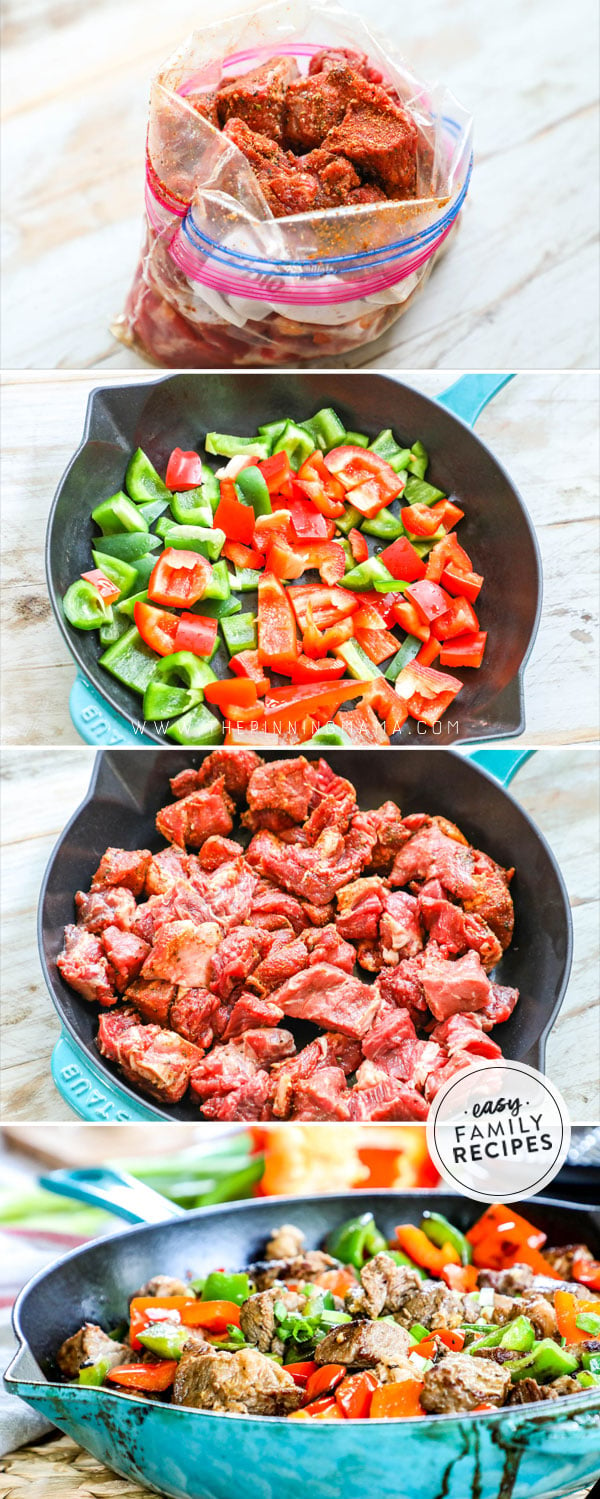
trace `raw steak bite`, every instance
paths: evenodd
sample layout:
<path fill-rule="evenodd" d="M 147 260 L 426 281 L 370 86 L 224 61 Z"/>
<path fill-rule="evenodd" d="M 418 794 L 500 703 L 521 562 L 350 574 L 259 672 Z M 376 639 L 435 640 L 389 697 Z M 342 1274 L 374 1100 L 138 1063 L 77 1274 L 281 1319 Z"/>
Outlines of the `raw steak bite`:
<path fill-rule="evenodd" d="M 226 836 L 232 831 L 234 804 L 226 791 L 224 777 L 220 777 L 206 789 L 201 789 L 163 809 L 157 814 L 156 825 L 159 832 L 169 841 L 183 849 L 187 847 L 200 848 L 208 837 L 216 834 Z"/>
<path fill-rule="evenodd" d="M 85 999 L 106 1006 L 114 1005 L 117 1001 L 116 986 L 117 977 L 103 948 L 101 939 L 80 926 L 70 925 L 65 928 L 63 950 L 57 958 L 57 966 L 66 983 Z"/>

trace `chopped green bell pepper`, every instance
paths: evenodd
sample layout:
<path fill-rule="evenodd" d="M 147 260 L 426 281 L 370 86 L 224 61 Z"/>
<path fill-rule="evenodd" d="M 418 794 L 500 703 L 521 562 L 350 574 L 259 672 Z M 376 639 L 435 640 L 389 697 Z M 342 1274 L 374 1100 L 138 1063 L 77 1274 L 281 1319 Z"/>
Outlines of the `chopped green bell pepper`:
<path fill-rule="evenodd" d="M 240 1306 L 247 1300 L 250 1294 L 250 1283 L 247 1273 L 237 1273 L 214 1271 L 209 1274 L 204 1284 L 201 1299 L 206 1301 L 217 1300 L 232 1302 Z"/>
<path fill-rule="evenodd" d="M 246 438 L 231 434 L 222 434 L 214 432 L 206 434 L 205 445 L 207 453 L 228 458 L 241 455 L 255 458 L 260 461 L 264 461 L 269 455 L 269 447 L 268 442 L 254 438 Z"/>
<path fill-rule="evenodd" d="M 415 476 L 420 479 L 423 479 L 429 462 L 428 453 L 421 442 L 417 441 L 412 445 L 410 455 L 407 461 L 407 465 Z"/>
<path fill-rule="evenodd" d="M 350 530 L 361 526 L 363 519 L 362 513 L 352 505 L 347 505 L 343 515 L 336 518 L 335 523 L 336 527 L 343 535 L 347 536 Z"/>
<path fill-rule="evenodd" d="M 145 518 L 127 495 L 121 491 L 103 502 L 92 511 L 92 518 L 102 531 L 103 535 L 111 535 L 124 532 L 146 532 L 150 529 Z"/>
<path fill-rule="evenodd" d="M 581 1355 L 581 1360 L 584 1368 L 596 1374 L 600 1374 L 600 1352 L 593 1352 L 586 1349 Z"/>
<path fill-rule="evenodd" d="M 220 483 L 215 472 L 203 464 L 203 479 L 201 487 L 203 497 L 209 504 L 213 513 L 215 512 L 220 501 Z"/>
<path fill-rule="evenodd" d="M 406 486 L 402 497 L 405 504 L 410 505 L 417 503 L 431 505 L 441 499 L 446 498 L 445 493 L 423 479 L 410 474 L 407 479 Z"/>
<path fill-rule="evenodd" d="M 146 602 L 148 598 L 147 590 L 142 590 L 134 594 L 129 595 L 127 598 L 118 601 L 115 607 L 118 613 L 132 620 L 134 619 L 135 604 L 138 602 Z"/>
<path fill-rule="evenodd" d="M 128 464 L 125 477 L 125 485 L 130 498 L 139 504 L 159 500 L 170 500 L 170 492 L 147 456 L 139 447 L 133 454 Z"/>
<path fill-rule="evenodd" d="M 595 1387 L 600 1386 L 600 1375 L 592 1373 L 586 1370 L 582 1370 L 575 1376 L 582 1387 L 582 1388 Z"/>
<path fill-rule="evenodd" d="M 221 626 L 227 648 L 230 656 L 249 649 L 254 651 L 257 647 L 257 624 L 256 617 L 248 611 L 229 618 L 222 618 Z"/>
<path fill-rule="evenodd" d="M 351 746 L 353 742 L 343 729 L 333 724 L 321 726 L 309 740 L 303 742 L 302 747 L 311 746 L 327 746 L 334 747 Z"/>
<path fill-rule="evenodd" d="M 169 1360 L 180 1360 L 184 1347 L 190 1336 L 190 1328 L 171 1323 L 165 1318 L 163 1323 L 156 1323 L 138 1334 L 138 1340 L 147 1349 L 161 1358 Z"/>
<path fill-rule="evenodd" d="M 394 684 L 404 667 L 414 660 L 422 646 L 423 642 L 415 637 L 407 635 L 402 645 L 390 662 L 384 674 L 387 680 Z"/>
<path fill-rule="evenodd" d="M 79 579 L 70 585 L 62 601 L 63 612 L 69 623 L 78 629 L 91 630 L 112 622 L 113 616 L 112 606 L 107 604 L 93 584 L 85 579 Z"/>
<path fill-rule="evenodd" d="M 431 537 L 416 540 L 408 533 L 412 545 L 417 553 L 422 559 L 428 555 L 437 542 L 443 539 L 446 533 L 442 525 Z"/>
<path fill-rule="evenodd" d="M 208 528 L 198 525 L 175 525 L 171 524 L 164 537 L 165 546 L 181 550 L 187 550 L 197 552 L 211 562 L 217 561 L 219 557 L 226 538 L 224 531 L 219 528 Z"/>
<path fill-rule="evenodd" d="M 506 1327 L 500 1341 L 500 1347 L 513 1351 L 527 1353 L 533 1348 L 535 1341 L 535 1330 L 529 1319 L 525 1315 L 520 1315 Z"/>
<path fill-rule="evenodd" d="M 256 517 L 272 513 L 272 508 L 270 494 L 265 480 L 259 468 L 251 465 L 240 472 L 235 482 L 237 490 L 243 502 L 251 505 Z"/>
<path fill-rule="evenodd" d="M 94 538 L 95 551 L 118 558 L 133 565 L 143 556 L 157 549 L 160 544 L 160 538 L 150 532 L 132 532 Z"/>
<path fill-rule="evenodd" d="M 401 448 L 394 437 L 392 430 L 388 428 L 379 433 L 370 446 L 371 450 L 375 452 L 393 468 L 394 472 L 398 473 L 406 467 L 411 457 L 411 449 Z"/>
<path fill-rule="evenodd" d="M 136 592 L 140 592 L 142 588 L 147 588 L 148 583 L 157 561 L 156 555 L 149 553 L 135 561 L 136 577 L 134 587 Z"/>
<path fill-rule="evenodd" d="M 345 1264 L 352 1264 L 357 1270 L 361 1270 L 366 1261 L 378 1253 L 387 1250 L 387 1242 L 377 1227 L 372 1213 L 367 1212 L 349 1220 L 330 1232 L 326 1244 L 327 1252 Z"/>
<path fill-rule="evenodd" d="M 301 429 L 307 434 L 312 441 L 312 448 L 318 447 L 323 453 L 329 451 L 336 447 L 346 444 L 349 440 L 344 425 L 333 408 L 321 408 L 314 416 L 300 424 Z"/>
<path fill-rule="evenodd" d="M 212 527 L 213 521 L 213 507 L 204 492 L 204 484 L 189 491 L 174 494 L 170 501 L 170 508 L 173 521 L 179 525 Z"/>
<path fill-rule="evenodd" d="M 190 690 L 201 690 L 209 683 L 217 680 L 216 674 L 205 660 L 188 651 L 183 650 L 170 654 L 159 659 L 156 666 L 155 677 L 156 681 L 175 687 L 181 683 Z"/>
<path fill-rule="evenodd" d="M 114 1365 L 114 1361 L 107 1357 L 103 1357 L 90 1364 L 84 1365 L 80 1368 L 76 1383 L 89 1387 L 99 1387 L 103 1385 L 109 1371 Z"/>
<path fill-rule="evenodd" d="M 390 542 L 405 534 L 405 528 L 399 516 L 394 515 L 389 508 L 381 510 L 375 517 L 363 521 L 361 528 L 365 533 Z"/>
<path fill-rule="evenodd" d="M 346 431 L 344 439 L 344 444 L 347 445 L 358 446 L 368 448 L 369 446 L 369 439 L 368 435 L 360 432 Z"/>
<path fill-rule="evenodd" d="M 415 1323 L 409 1330 L 409 1335 L 414 1339 L 416 1343 L 420 1342 L 425 1338 L 431 1336 L 430 1330 L 426 1328 L 423 1324 Z"/>
<path fill-rule="evenodd" d="M 361 681 L 373 680 L 382 674 L 379 668 L 370 658 L 356 640 L 349 640 L 335 648 L 334 654 L 344 661 L 349 674 L 356 680 Z"/>
<path fill-rule="evenodd" d="M 172 514 L 169 510 L 169 512 L 160 517 L 156 523 L 154 528 L 156 536 L 163 540 L 168 532 L 173 526 L 175 522 Z"/>
<path fill-rule="evenodd" d="M 105 623 L 100 626 L 99 635 L 100 643 L 106 647 L 115 642 L 130 628 L 128 619 L 121 613 L 119 614 L 114 614 L 112 621 Z"/>
<path fill-rule="evenodd" d="M 119 590 L 122 597 L 127 596 L 135 586 L 137 573 L 136 568 L 118 558 L 109 556 L 92 549 L 92 555 L 96 569 L 100 569 Z"/>
<path fill-rule="evenodd" d="M 221 744 L 223 737 L 222 725 L 204 703 L 200 703 L 171 723 L 166 731 L 167 737 L 180 744 L 204 746 Z"/>
<path fill-rule="evenodd" d="M 124 635 L 107 649 L 100 658 L 100 664 L 126 686 L 143 696 L 149 682 L 153 676 L 157 665 L 156 653 L 145 644 L 134 624 Z"/>
<path fill-rule="evenodd" d="M 308 432 L 291 420 L 288 420 L 282 434 L 273 446 L 273 454 L 284 451 L 288 456 L 292 467 L 296 472 L 315 449 L 316 443 Z"/>
<path fill-rule="evenodd" d="M 589 1313 L 580 1313 L 576 1318 L 576 1326 L 579 1330 L 584 1331 L 593 1339 L 600 1339 L 600 1315 Z"/>
<path fill-rule="evenodd" d="M 259 581 L 262 575 L 262 571 L 253 569 L 235 569 L 230 578 L 231 587 L 238 592 L 250 592 L 255 591 L 258 587 Z"/>
<path fill-rule="evenodd" d="M 384 591 L 395 592 L 399 591 L 399 583 L 377 557 L 372 556 L 356 567 L 339 580 L 339 585 L 354 591 L 361 591 L 375 588 L 378 583 L 386 585 Z"/>
<path fill-rule="evenodd" d="M 285 419 L 271 422 L 261 425 L 258 429 L 258 434 L 261 439 L 269 443 L 271 453 L 273 445 L 282 434 L 287 423 Z"/>
<path fill-rule="evenodd" d="M 145 518 L 150 528 L 168 508 L 168 502 L 165 500 L 158 500 L 153 502 L 144 504 L 138 507 L 139 514 Z"/>
<path fill-rule="evenodd" d="M 148 722 L 161 721 L 181 716 L 202 702 L 202 691 L 174 685 L 152 679 L 147 685 L 143 700 L 143 716 Z"/>
<path fill-rule="evenodd" d="M 231 596 L 223 599 L 211 599 L 203 598 L 199 603 L 192 606 L 191 612 L 200 614 L 206 617 L 221 619 L 241 612 L 242 606 L 239 600 Z"/>
<path fill-rule="evenodd" d="M 461 1264 L 465 1266 L 472 1263 L 472 1252 L 470 1244 L 463 1234 L 440 1213 L 425 1211 L 422 1217 L 420 1227 L 432 1243 L 438 1247 L 443 1248 L 445 1244 L 450 1244 L 460 1257 Z"/>
<path fill-rule="evenodd" d="M 551 1339 L 544 1339 L 535 1343 L 533 1349 L 521 1359 L 505 1365 L 510 1371 L 512 1381 L 531 1377 L 540 1383 L 575 1373 L 578 1367 L 578 1358 L 570 1354 Z"/>
<path fill-rule="evenodd" d="M 212 565 L 212 574 L 201 601 L 203 606 L 205 599 L 225 600 L 229 598 L 231 590 L 228 569 L 225 560 L 221 559 Z M 206 612 L 203 608 L 198 612 Z"/>

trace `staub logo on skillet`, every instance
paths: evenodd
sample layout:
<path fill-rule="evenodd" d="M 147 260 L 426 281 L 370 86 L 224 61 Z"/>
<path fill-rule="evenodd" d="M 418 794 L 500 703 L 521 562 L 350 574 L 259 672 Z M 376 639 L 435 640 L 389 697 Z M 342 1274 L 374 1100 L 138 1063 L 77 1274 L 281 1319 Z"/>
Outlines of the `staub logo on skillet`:
<path fill-rule="evenodd" d="M 570 1138 L 570 1125 L 565 1105 L 558 1091 L 542 1074 L 523 1064 L 503 1060 L 483 1062 L 450 1080 L 437 1096 L 431 1109 L 427 1125 L 428 1144 L 434 1162 L 447 1183 L 477 1200 L 488 1201 L 511 1201 L 540 1191 L 554 1178 L 567 1154 Z"/>

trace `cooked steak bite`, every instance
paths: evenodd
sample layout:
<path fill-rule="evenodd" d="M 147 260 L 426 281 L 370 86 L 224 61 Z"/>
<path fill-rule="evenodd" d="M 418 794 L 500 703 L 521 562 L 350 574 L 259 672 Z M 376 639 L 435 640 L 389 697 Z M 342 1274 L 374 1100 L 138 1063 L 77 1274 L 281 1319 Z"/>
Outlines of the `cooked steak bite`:
<path fill-rule="evenodd" d="M 465 1299 L 462 1294 L 451 1290 L 439 1282 L 421 1281 L 418 1289 L 406 1299 L 398 1310 L 397 1319 L 402 1326 L 409 1328 L 417 1322 L 429 1329 L 438 1328 L 452 1329 L 460 1326 L 465 1319 L 464 1312 Z"/>
<path fill-rule="evenodd" d="M 188 855 L 181 849 L 171 845 L 151 857 L 145 876 L 145 892 L 147 896 L 159 895 L 163 894 L 173 885 L 187 878 L 188 874 Z"/>
<path fill-rule="evenodd" d="M 102 937 L 102 945 L 115 975 L 116 989 L 122 993 L 139 974 L 146 959 L 151 950 L 150 945 L 133 934 L 122 930 L 116 926 L 105 927 Z"/>
<path fill-rule="evenodd" d="M 559 1248 L 544 1248 L 543 1252 L 544 1258 L 557 1273 L 566 1280 L 572 1275 L 574 1260 L 586 1260 L 591 1261 L 595 1258 L 586 1244 L 582 1243 L 564 1245 Z M 569 1288 L 575 1291 L 575 1284 Z M 589 1288 L 584 1288 L 587 1295 Z"/>
<path fill-rule="evenodd" d="M 534 1280 L 534 1271 L 528 1264 L 517 1263 L 507 1269 L 499 1271 L 480 1269 L 477 1276 L 477 1283 L 479 1287 L 491 1287 L 494 1291 L 507 1296 L 518 1296 L 532 1287 Z"/>
<path fill-rule="evenodd" d="M 216 105 L 219 121 L 222 126 L 233 116 L 246 121 L 255 129 L 263 132 L 274 140 L 280 140 L 282 133 L 282 119 L 287 88 L 298 75 L 297 64 L 292 57 L 274 56 L 257 68 L 230 81 L 222 80 L 216 92 Z"/>
<path fill-rule="evenodd" d="M 505 1402 L 507 1406 L 522 1405 L 531 1403 L 556 1399 L 563 1395 L 581 1393 L 582 1388 L 578 1381 L 568 1376 L 564 1376 L 546 1385 L 540 1385 L 532 1378 L 519 1379 L 510 1389 Z"/>
<path fill-rule="evenodd" d="M 133 1005 L 144 1020 L 161 1025 L 169 1023 L 170 1010 L 177 993 L 176 986 L 166 981 L 160 980 L 155 981 L 138 978 L 127 989 L 124 996 L 125 1002 Z"/>
<path fill-rule="evenodd" d="M 338 1363 L 359 1368 L 372 1366 L 379 1363 L 388 1366 L 402 1365 L 403 1361 L 408 1355 L 411 1344 L 408 1332 L 396 1324 L 384 1321 L 366 1320 L 346 1323 L 334 1329 L 317 1345 L 314 1356 L 317 1364 Z"/>
<path fill-rule="evenodd" d="M 319 963 L 292 977 L 272 994 L 273 1001 L 289 1016 L 305 1019 L 355 1038 L 361 1038 L 371 1026 L 380 1002 L 372 987 L 349 975 L 343 974 L 329 963 Z"/>
<path fill-rule="evenodd" d="M 281 1224 L 273 1233 L 267 1243 L 265 1250 L 265 1256 L 267 1260 L 283 1260 L 296 1257 L 301 1254 L 305 1241 L 305 1234 L 293 1224 Z"/>
<path fill-rule="evenodd" d="M 511 1386 L 510 1373 L 493 1361 L 483 1360 L 474 1355 L 450 1354 L 424 1373 L 421 1403 L 426 1411 L 440 1414 L 465 1412 L 484 1402 L 498 1406 L 502 1405 Z"/>
<path fill-rule="evenodd" d="M 256 1285 L 258 1291 L 268 1290 L 277 1283 L 291 1282 L 308 1283 L 316 1281 L 324 1272 L 338 1267 L 339 1262 L 324 1251 L 315 1250 L 295 1253 L 278 1259 L 269 1254 L 265 1260 L 252 1263 L 248 1268 L 248 1273 L 252 1282 Z"/>
<path fill-rule="evenodd" d="M 91 890 L 94 891 L 113 886 L 122 886 L 128 888 L 136 897 L 142 893 L 147 872 L 152 856 L 149 850 L 126 850 L 114 848 L 108 848 L 103 855 L 92 881 Z"/>
<path fill-rule="evenodd" d="M 360 1272 L 360 1285 L 350 1291 L 346 1297 L 345 1308 L 353 1315 L 363 1315 L 374 1320 L 384 1314 L 397 1312 L 406 1300 L 420 1288 L 421 1279 L 417 1272 L 406 1266 L 398 1265 L 388 1253 L 381 1252 L 368 1261 Z"/>
<path fill-rule="evenodd" d="M 228 835 L 232 830 L 234 805 L 225 788 L 225 779 L 222 775 L 206 789 L 201 789 L 159 811 L 156 817 L 156 828 L 167 840 L 181 848 L 200 848 L 205 840 L 212 835 Z"/>
<path fill-rule="evenodd" d="M 107 957 L 100 938 L 90 933 L 82 926 L 68 925 L 64 931 L 64 947 L 56 960 L 57 966 L 66 983 L 86 1000 L 105 1006 L 114 1005 L 117 1001 L 116 985 L 117 977 Z"/>
<path fill-rule="evenodd" d="M 553 1304 L 547 1297 L 534 1291 L 525 1291 L 522 1300 L 522 1306 L 519 1302 L 518 1310 L 522 1310 L 532 1323 L 537 1338 L 556 1338 L 558 1334 L 558 1328 L 556 1312 Z"/>
<path fill-rule="evenodd" d="M 284 1343 L 277 1335 L 278 1322 L 275 1313 L 276 1302 L 282 1304 L 286 1311 L 304 1316 L 308 1306 L 307 1296 L 279 1287 L 252 1294 L 242 1305 L 240 1313 L 240 1325 L 246 1339 L 250 1343 L 254 1344 L 264 1353 L 270 1352 L 281 1355 L 285 1347 Z"/>
<path fill-rule="evenodd" d="M 222 936 L 222 928 L 215 922 L 206 922 L 197 926 L 191 921 L 171 921 L 164 924 L 159 930 L 153 947 L 143 966 L 142 975 L 143 979 L 160 979 L 189 987 L 208 987 L 213 954 L 218 947 Z"/>
<path fill-rule="evenodd" d="M 490 984 L 477 953 L 471 951 L 461 958 L 451 961 L 430 954 L 427 948 L 425 962 L 421 970 L 420 981 L 429 1009 L 438 1021 L 443 1021 L 456 1012 L 483 1010 L 489 997 Z"/>
<path fill-rule="evenodd" d="M 74 899 L 77 912 L 77 923 L 95 935 L 100 935 L 109 926 L 116 927 L 123 931 L 131 931 L 135 923 L 137 908 L 134 896 L 131 890 L 123 886 L 113 886 L 94 892 L 87 893 L 80 891 L 76 892 Z"/>
<path fill-rule="evenodd" d="M 166 1275 L 158 1274 L 149 1279 L 135 1294 L 136 1297 L 163 1297 L 190 1296 L 190 1284 L 178 1278 Z M 130 1300 L 135 1299 L 131 1296 Z"/>
<path fill-rule="evenodd" d="M 251 1348 L 246 1348 L 233 1353 L 222 1351 L 207 1353 L 195 1350 L 185 1351 L 178 1366 L 173 1391 L 173 1404 L 216 1411 L 225 1411 L 261 1415 L 285 1415 L 302 1404 L 302 1392 L 295 1385 L 292 1377 L 272 1359 Z"/>
<path fill-rule="evenodd" d="M 76 1333 L 64 1341 L 56 1356 L 56 1362 L 64 1378 L 75 1379 L 82 1368 L 92 1365 L 100 1359 L 106 1362 L 107 1368 L 112 1368 L 130 1359 L 130 1349 L 112 1339 L 96 1324 L 86 1323 Z"/>

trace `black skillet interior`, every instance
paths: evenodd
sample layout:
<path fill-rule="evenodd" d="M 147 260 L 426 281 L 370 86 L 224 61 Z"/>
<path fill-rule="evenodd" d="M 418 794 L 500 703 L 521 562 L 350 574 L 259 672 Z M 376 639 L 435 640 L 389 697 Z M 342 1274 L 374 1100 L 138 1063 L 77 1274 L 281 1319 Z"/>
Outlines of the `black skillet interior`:
<path fill-rule="evenodd" d="M 497 982 L 518 987 L 522 996 L 511 1018 L 494 1033 L 505 1055 L 543 1069 L 545 1040 L 566 989 L 571 959 L 571 926 L 568 899 L 553 854 L 525 813 L 493 779 L 460 754 L 432 749 L 416 753 L 408 749 L 379 751 L 376 762 L 365 750 L 329 752 L 326 758 L 334 770 L 354 784 L 360 808 L 369 809 L 388 799 L 396 801 L 405 813 L 420 811 L 443 814 L 457 823 L 469 840 L 506 867 L 517 867 L 512 887 L 516 915 L 515 936 L 496 971 Z M 159 848 L 165 845 L 155 829 L 155 812 L 172 798 L 168 778 L 184 768 L 201 762 L 205 752 L 145 750 L 105 751 L 99 755 L 87 798 L 63 833 L 50 859 L 40 897 L 39 946 L 47 983 L 62 1022 L 83 1051 L 131 1097 L 137 1097 L 109 1063 L 100 1058 L 94 1043 L 97 1027 L 96 1007 L 86 1003 L 64 983 L 55 964 L 65 924 L 73 920 L 73 892 L 87 889 L 106 846 Z M 198 1119 L 196 1105 L 186 1099 L 169 1108 L 144 1100 L 161 1118 Z M 313 1026 L 294 1021 L 289 1024 L 300 1046 L 317 1033 Z M 264 758 L 277 759 L 277 752 L 268 751 Z"/>
<path fill-rule="evenodd" d="M 424 1209 L 440 1212 L 464 1231 L 485 1211 L 481 1205 L 447 1193 L 418 1192 L 405 1194 L 369 1191 L 316 1198 L 261 1199 L 188 1213 L 185 1218 L 133 1229 L 98 1241 L 63 1258 L 42 1273 L 25 1289 L 15 1316 L 16 1328 L 27 1342 L 41 1369 L 52 1378 L 53 1357 L 62 1341 L 85 1321 L 97 1322 L 107 1329 L 119 1324 L 127 1312 L 128 1299 L 152 1274 L 163 1273 L 184 1278 L 191 1273 L 198 1278 L 217 1265 L 236 1270 L 260 1257 L 271 1231 L 284 1222 L 296 1224 L 305 1234 L 308 1248 L 320 1247 L 330 1230 L 357 1212 L 372 1211 L 382 1232 L 391 1239 L 396 1225 L 404 1220 L 418 1223 Z M 515 1204 L 515 1209 L 547 1234 L 550 1246 L 583 1241 L 596 1253 L 600 1247 L 600 1211 L 576 1209 L 564 1203 L 538 1198 Z"/>
<path fill-rule="evenodd" d="M 92 508 L 121 487 L 129 455 L 139 444 L 163 475 L 169 454 L 175 446 L 203 451 L 206 431 L 219 430 L 248 436 L 262 423 L 287 416 L 303 421 L 321 407 L 333 405 L 349 430 L 364 430 L 372 437 L 388 425 L 408 446 L 419 437 L 432 457 L 428 477 L 465 509 L 459 537 L 485 581 L 478 610 L 481 628 L 489 632 L 484 667 L 458 671 L 465 684 L 455 705 L 442 724 L 442 736 L 448 743 L 517 734 L 524 726 L 521 674 L 537 628 L 541 598 L 540 569 L 535 536 L 520 498 L 500 464 L 466 426 L 436 402 L 390 378 L 371 374 L 274 374 L 253 372 L 251 377 L 243 374 L 195 373 L 171 375 L 155 383 L 98 389 L 90 397 L 83 443 L 61 481 L 50 513 L 47 540 L 47 573 L 51 602 L 68 645 L 83 672 L 104 698 L 130 722 L 141 720 L 141 700 L 98 665 L 101 649 L 96 632 L 75 630 L 64 621 L 60 601 L 72 581 L 91 567 Z M 410 719 L 393 742 L 426 742 L 433 734 Z M 227 675 L 228 655 L 223 644 L 211 663 L 219 675 Z M 244 594 L 242 608 L 255 608 L 256 595 Z M 161 743 L 161 734 L 148 724 L 144 732 Z M 371 551 L 382 547 L 380 542 L 368 537 Z M 274 677 L 273 686 L 286 679 Z"/>

